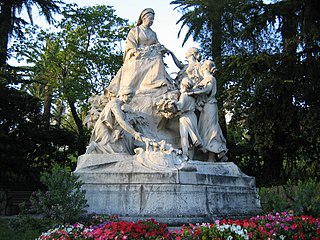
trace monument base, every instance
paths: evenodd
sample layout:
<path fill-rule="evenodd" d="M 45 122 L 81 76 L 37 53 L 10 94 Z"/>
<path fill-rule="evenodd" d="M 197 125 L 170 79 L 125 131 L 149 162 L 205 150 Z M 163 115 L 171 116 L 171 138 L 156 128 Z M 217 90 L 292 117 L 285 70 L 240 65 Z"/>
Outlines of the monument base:
<path fill-rule="evenodd" d="M 124 154 L 87 154 L 79 157 L 75 172 L 84 183 L 83 187 L 86 191 L 86 196 L 89 206 L 87 212 L 111 215 L 117 214 L 122 219 L 135 221 L 152 218 L 159 222 L 163 222 L 172 225 L 179 225 L 189 223 L 209 222 L 221 218 L 243 217 L 258 213 L 261 209 L 254 178 L 246 175 L 232 162 L 214 163 L 191 161 L 165 169 L 158 170 L 149 168 L 137 161 L 136 157 Z"/>

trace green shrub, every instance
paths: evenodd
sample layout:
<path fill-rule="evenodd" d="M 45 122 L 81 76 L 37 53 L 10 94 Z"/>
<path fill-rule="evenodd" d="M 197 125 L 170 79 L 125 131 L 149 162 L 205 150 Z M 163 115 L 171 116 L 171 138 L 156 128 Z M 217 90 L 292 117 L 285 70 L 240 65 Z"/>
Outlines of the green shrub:
<path fill-rule="evenodd" d="M 320 183 L 314 179 L 310 179 L 305 181 L 298 180 L 296 184 L 291 180 L 288 181 L 284 187 L 286 195 L 289 200 L 289 206 L 295 213 L 300 215 L 303 214 L 315 216 L 320 216 Z"/>
<path fill-rule="evenodd" d="M 50 172 L 44 172 L 41 176 L 40 181 L 49 189 L 45 192 L 41 191 L 36 192 L 30 197 L 31 205 L 31 209 L 56 223 L 63 223 L 75 221 L 79 218 L 81 214 L 85 213 L 85 207 L 87 207 L 87 201 L 85 198 L 85 190 L 80 190 L 83 183 L 78 179 L 80 177 L 66 171 L 62 168 L 55 164 Z"/>
<path fill-rule="evenodd" d="M 37 229 L 25 228 L 22 230 L 17 231 L 16 229 L 8 228 L 9 220 L 10 219 L 1 219 L 0 217 L 0 239 L 3 240 L 13 240 L 11 239 L 18 240 L 35 239 L 44 231 L 41 229 Z"/>
<path fill-rule="evenodd" d="M 276 212 L 287 211 L 291 210 L 295 212 L 295 215 L 302 215 L 302 214 L 315 216 L 316 217 L 320 216 L 320 183 L 314 179 L 310 179 L 305 181 L 298 180 L 297 182 L 290 180 L 282 187 L 264 188 L 263 187 L 259 190 L 259 194 L 263 211 L 266 212 Z"/>
<path fill-rule="evenodd" d="M 22 232 L 29 229 L 40 230 L 45 230 L 50 226 L 77 221 L 85 211 L 85 207 L 87 207 L 87 202 L 85 198 L 85 191 L 80 189 L 83 183 L 79 181 L 79 177 L 65 170 L 57 165 L 54 165 L 50 172 L 45 172 L 41 174 L 40 180 L 47 188 L 47 192 L 40 191 L 34 192 L 30 198 L 31 208 L 27 209 L 24 204 L 20 204 L 21 213 L 14 219 L 10 220 L 9 225 L 10 228 Z M 39 215 L 30 215 L 35 213 Z"/>
<path fill-rule="evenodd" d="M 52 223 L 50 219 L 39 217 L 41 216 L 36 216 L 25 213 L 19 213 L 19 215 L 15 218 L 10 219 L 8 223 L 8 227 L 13 230 L 21 234 L 21 233 L 34 232 L 38 232 L 40 233 L 45 230 L 50 226 L 52 225 Z"/>
<path fill-rule="evenodd" d="M 277 189 L 273 188 L 267 188 L 263 187 L 259 189 L 259 193 L 262 210 L 266 213 L 273 212 L 281 212 L 287 209 L 289 205 L 288 204 L 287 200 L 282 196 L 281 195 Z"/>

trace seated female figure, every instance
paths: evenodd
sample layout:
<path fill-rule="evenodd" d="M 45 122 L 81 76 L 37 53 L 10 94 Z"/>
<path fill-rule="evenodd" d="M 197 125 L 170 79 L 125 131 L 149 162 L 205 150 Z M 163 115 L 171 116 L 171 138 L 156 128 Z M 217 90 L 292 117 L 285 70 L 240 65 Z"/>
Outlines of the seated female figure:
<path fill-rule="evenodd" d="M 161 94 L 173 88 L 172 80 L 165 70 L 165 66 L 163 60 L 163 54 L 171 52 L 158 42 L 156 33 L 149 27 L 153 24 L 155 14 L 153 9 L 149 8 L 145 8 L 141 13 L 136 27 L 132 28 L 129 33 L 126 40 L 126 47 L 124 57 L 124 63 L 122 67 L 107 89 L 112 95 L 117 95 L 120 89 L 124 87 L 131 87 L 137 94 L 142 93 L 154 93 Z"/>

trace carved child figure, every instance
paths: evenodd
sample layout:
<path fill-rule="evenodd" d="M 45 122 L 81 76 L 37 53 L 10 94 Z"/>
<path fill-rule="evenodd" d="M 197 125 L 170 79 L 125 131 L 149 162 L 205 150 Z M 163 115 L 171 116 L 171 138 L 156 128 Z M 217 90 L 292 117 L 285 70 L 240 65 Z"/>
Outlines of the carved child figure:
<path fill-rule="evenodd" d="M 125 112 L 123 108 L 124 104 L 130 102 L 133 96 L 134 92 L 132 89 L 127 87 L 122 89 L 119 98 L 110 95 L 111 99 L 104 108 L 100 115 L 99 119 L 97 121 L 93 130 L 89 145 L 87 149 L 86 153 L 127 153 L 133 155 L 134 153 L 133 138 L 139 141 L 142 141 L 142 135 L 135 130 L 127 121 Z"/>
<path fill-rule="evenodd" d="M 195 114 L 195 107 L 196 101 L 194 97 L 187 94 L 193 86 L 191 80 L 186 77 L 182 79 L 180 86 L 180 92 L 181 94 L 178 102 L 177 103 L 177 108 L 180 114 L 179 123 L 179 127 L 181 142 L 182 151 L 183 157 L 187 159 L 189 156 L 189 135 L 191 139 L 194 146 L 202 147 L 202 141 L 200 136 L 198 132 L 197 123 L 197 118 Z"/>

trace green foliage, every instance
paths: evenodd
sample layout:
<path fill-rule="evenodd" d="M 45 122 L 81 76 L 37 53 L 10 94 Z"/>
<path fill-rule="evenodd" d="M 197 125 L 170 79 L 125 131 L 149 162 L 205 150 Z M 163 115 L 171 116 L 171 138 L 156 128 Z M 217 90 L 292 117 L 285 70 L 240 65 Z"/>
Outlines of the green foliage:
<path fill-rule="evenodd" d="M 63 223 L 75 221 L 85 212 L 85 207 L 87 206 L 87 202 L 85 198 L 85 191 L 81 189 L 82 183 L 79 179 L 79 177 L 66 171 L 57 165 L 54 165 L 51 172 L 44 172 L 41 176 L 40 181 L 48 188 L 47 192 L 39 191 L 35 193 L 30 197 L 32 208 L 31 209 L 42 215 L 46 218 L 51 220 L 55 223 Z"/>
<path fill-rule="evenodd" d="M 27 213 L 28 212 L 22 212 L 24 213 L 20 213 L 17 217 L 13 218 L 8 222 L 6 227 L 14 231 L 18 235 L 26 235 L 39 233 L 37 235 L 43 231 L 45 231 L 48 227 L 52 225 L 52 221 L 51 220 L 47 218 L 43 218 L 39 216 L 33 216 Z M 24 239 L 29 239 L 27 238 L 21 238 Z"/>
<path fill-rule="evenodd" d="M 101 93 L 108 85 L 115 74 L 122 64 L 122 52 L 121 43 L 129 30 L 128 25 L 128 21 L 118 17 L 115 14 L 115 10 L 108 6 L 103 6 L 85 7 L 81 8 L 75 4 L 71 5 L 66 5 L 62 12 L 63 18 L 56 24 L 56 28 L 54 32 L 48 32 L 38 27 L 31 27 L 26 29 L 25 38 L 17 39 L 16 43 L 12 46 L 12 51 L 16 53 L 19 60 L 23 59 L 34 65 L 28 73 L 29 84 L 23 86 L 25 90 L 36 94 L 41 99 L 44 109 L 44 117 L 48 126 L 51 125 L 62 126 L 74 132 L 77 137 L 76 145 L 77 149 L 76 155 L 83 155 L 89 137 L 82 123 L 88 109 L 88 100 L 91 95 Z"/>
<path fill-rule="evenodd" d="M 320 60 L 319 54 L 320 31 L 314 26 L 319 25 L 320 18 L 318 12 L 314 9 L 320 9 L 319 1 L 294 1 L 250 1 L 236 0 L 220 1 L 178 0 L 170 2 L 177 5 L 182 14 L 180 21 L 183 27 L 188 26 L 188 30 L 185 39 L 192 36 L 199 41 L 206 58 L 210 57 L 217 61 L 219 70 L 217 74 L 218 90 L 218 99 L 220 115 L 224 114 L 224 109 L 229 111 L 232 115 L 231 121 L 227 127 L 227 141 L 229 145 L 229 159 L 244 168 L 246 173 L 256 176 L 259 185 L 281 184 L 291 177 L 319 177 L 319 164 L 320 128 L 317 120 L 320 116 L 319 97 L 320 86 L 319 77 Z"/>
<path fill-rule="evenodd" d="M 310 179 L 306 181 L 299 180 L 296 182 L 289 180 L 284 187 L 287 196 L 289 200 L 290 205 L 289 207 L 297 214 L 303 214 L 316 216 L 320 217 L 320 183 L 314 179 Z"/>
<path fill-rule="evenodd" d="M 293 211 L 297 215 L 311 215 L 316 217 L 320 217 L 320 183 L 314 179 L 308 179 L 310 180 L 303 181 L 299 180 L 296 182 L 289 180 L 287 182 L 282 188 L 266 188 L 262 187 L 259 191 L 259 195 L 261 200 L 262 209 L 266 212 L 272 212 Z"/>
<path fill-rule="evenodd" d="M 0 219 L 0 239 L 3 240 L 10 240 L 14 239 L 18 240 L 35 239 L 41 234 L 42 229 L 36 228 L 26 228 L 28 229 L 23 228 L 23 230 L 18 228 L 14 228 L 8 227 L 9 223 L 10 220 L 4 219 Z M 21 226 L 23 227 L 27 225 L 24 225 L 29 222 L 23 222 L 25 223 Z"/>
<path fill-rule="evenodd" d="M 74 135 L 69 131 L 65 129 L 53 127 L 49 129 L 44 129 L 43 124 L 40 103 L 38 99 L 23 91 L 18 90 L 15 88 L 0 84 L 0 171 L 1 187 L 6 188 L 9 186 L 17 186 L 13 189 L 29 189 L 33 190 L 40 187 L 39 178 L 40 172 L 49 168 L 53 162 L 66 166 L 72 167 L 72 164 L 68 158 L 74 148 Z"/>
<path fill-rule="evenodd" d="M 82 123 L 86 114 L 88 98 L 93 94 L 99 93 L 104 89 L 120 67 L 122 60 L 121 42 L 128 31 L 127 21 L 116 16 L 112 7 L 100 6 L 79 8 L 75 5 L 67 5 L 63 10 L 63 17 L 61 21 L 57 22 L 55 30 L 51 32 L 35 26 L 24 29 L 24 35 L 15 39 L 10 50 L 17 60 L 24 60 L 31 65 L 25 67 L 1 69 L 0 78 L 0 157 L 1 185 L 9 187 L 35 189 L 39 188 L 39 176 L 41 171 L 49 169 L 54 162 L 59 164 L 74 169 L 74 158 L 83 153 L 90 134 L 84 127 Z"/>
<path fill-rule="evenodd" d="M 10 38 L 16 34 L 19 37 L 23 36 L 23 26 L 27 24 L 27 21 L 20 17 L 22 9 L 26 8 L 31 23 L 33 22 L 32 18 L 32 14 L 33 6 L 37 7 L 42 16 L 44 16 L 48 23 L 52 23 L 54 19 L 53 18 L 53 13 L 59 13 L 60 9 L 59 5 L 63 3 L 63 1 L 57 0 L 48 0 L 44 1 L 34 0 L 23 0 L 19 1 L 1 1 L 0 22 L 0 31 L 2 35 L 0 39 L 0 69 L 5 65 L 7 54 L 8 43 Z"/>
<path fill-rule="evenodd" d="M 264 212 L 268 213 L 273 212 L 281 212 L 287 210 L 289 205 L 288 201 L 285 199 L 284 194 L 280 195 L 280 193 L 275 190 L 276 189 L 270 188 L 261 187 L 259 190 L 259 194 L 262 208 Z"/>

